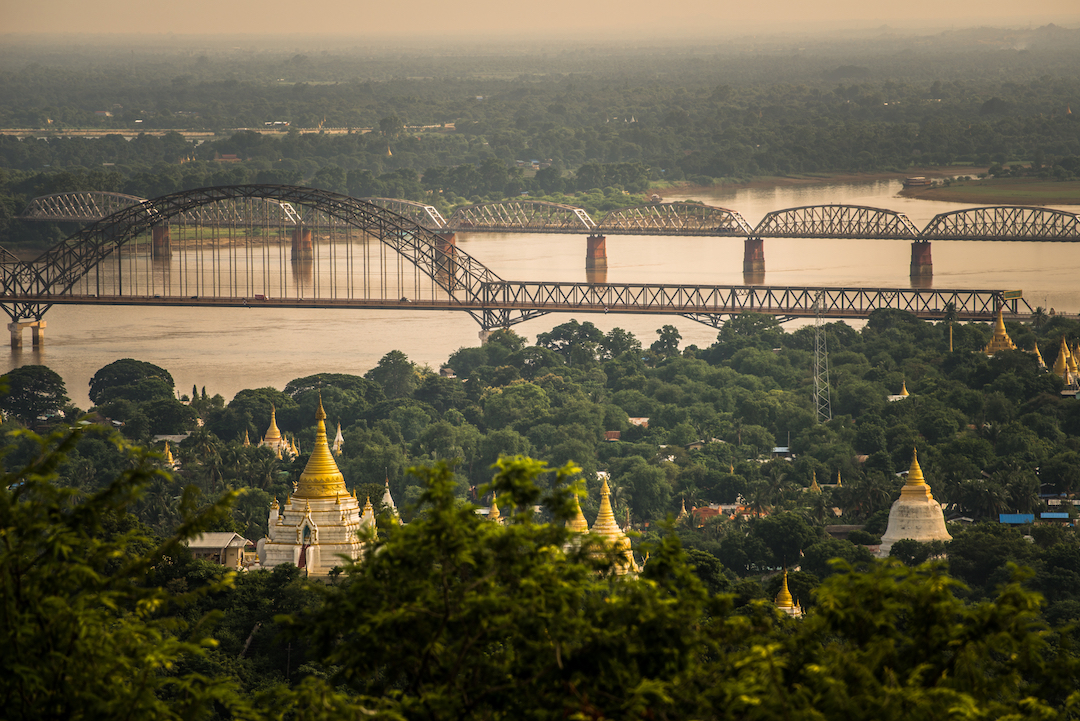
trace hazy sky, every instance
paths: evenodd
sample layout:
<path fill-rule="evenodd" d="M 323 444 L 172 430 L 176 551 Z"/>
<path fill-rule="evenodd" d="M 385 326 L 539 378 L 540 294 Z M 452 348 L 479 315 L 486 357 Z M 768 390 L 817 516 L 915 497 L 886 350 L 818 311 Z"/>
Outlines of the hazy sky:
<path fill-rule="evenodd" d="M 1073 24 L 1080 22 L 1080 2 L 1073 0 L 829 0 L 820 3 L 803 0 L 685 0 L 676 3 L 651 0 L 548 0 L 533 2 L 498 0 L 416 0 L 399 2 L 346 0 L 304 2 L 277 0 L 45 0 L 0 0 L 0 32 L 236 34 L 294 33 L 346 35 L 410 35 L 439 33 L 498 34 L 535 37 L 539 33 L 612 35 L 621 32 L 706 33 L 750 30 L 816 28 L 828 25 L 868 27 L 885 23 L 898 27 L 966 27 L 982 25 Z"/>

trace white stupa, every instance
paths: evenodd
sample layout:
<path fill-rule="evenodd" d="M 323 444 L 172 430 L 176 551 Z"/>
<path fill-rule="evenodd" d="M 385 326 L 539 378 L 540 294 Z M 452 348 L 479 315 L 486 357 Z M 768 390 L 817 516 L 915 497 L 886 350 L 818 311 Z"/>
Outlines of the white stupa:
<path fill-rule="evenodd" d="M 921 542 L 938 541 L 951 541 L 952 537 L 947 532 L 941 506 L 934 498 L 919 465 L 916 452 L 913 457 L 910 469 L 900 497 L 891 507 L 886 533 L 882 536 L 879 554 L 887 557 L 891 548 L 898 540 L 909 539 Z"/>

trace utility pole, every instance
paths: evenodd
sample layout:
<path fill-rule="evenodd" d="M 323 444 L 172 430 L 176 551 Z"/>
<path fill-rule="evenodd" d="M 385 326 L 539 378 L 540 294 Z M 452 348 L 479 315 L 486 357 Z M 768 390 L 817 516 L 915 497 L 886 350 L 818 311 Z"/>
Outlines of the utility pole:
<path fill-rule="evenodd" d="M 820 290 L 816 294 L 814 303 L 815 315 L 814 372 L 814 394 L 818 424 L 831 420 L 831 394 L 829 382 L 829 371 L 826 332 L 824 324 L 823 311 L 824 291 Z"/>

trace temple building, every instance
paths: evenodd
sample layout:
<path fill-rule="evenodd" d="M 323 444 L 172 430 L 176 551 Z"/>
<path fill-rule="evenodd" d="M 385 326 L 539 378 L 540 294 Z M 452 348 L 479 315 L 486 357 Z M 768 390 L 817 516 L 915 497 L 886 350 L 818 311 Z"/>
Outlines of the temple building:
<path fill-rule="evenodd" d="M 1062 338 L 1058 354 L 1053 367 L 1053 373 L 1062 379 L 1067 387 L 1071 387 L 1075 386 L 1077 382 L 1076 365 L 1069 348 L 1063 336 Z"/>
<path fill-rule="evenodd" d="M 356 497 L 348 491 L 328 444 L 325 425 L 326 416 L 320 398 L 317 414 L 316 438 L 311 455 L 291 497 L 280 508 L 275 498 L 269 517 L 269 536 L 258 541 L 257 548 L 260 565 L 265 569 L 290 562 L 306 570 L 309 576 L 327 576 L 331 570 L 359 557 L 363 546 L 358 534 L 361 529 L 361 509 Z M 271 431 L 278 431 L 272 415 L 271 428 L 262 445 L 270 445 Z M 363 511 L 368 512 L 370 504 Z"/>
<path fill-rule="evenodd" d="M 787 571 L 785 567 L 783 574 L 781 588 L 775 599 L 775 605 L 777 609 L 789 616 L 797 618 L 803 616 L 804 612 L 801 606 L 797 605 L 790 592 L 788 585 Z"/>
<path fill-rule="evenodd" d="M 921 542 L 938 541 L 951 541 L 952 537 L 947 532 L 941 506 L 934 498 L 919 465 L 916 451 L 899 499 L 894 502 L 890 511 L 887 529 L 881 540 L 879 555 L 887 557 L 892 547 L 898 540 L 909 539 Z"/>
<path fill-rule="evenodd" d="M 594 535 L 601 538 L 616 550 L 618 559 L 615 565 L 615 570 L 618 575 L 623 575 L 629 573 L 636 573 L 640 570 L 634 559 L 629 538 L 616 522 L 610 502 L 610 492 L 606 477 L 602 483 L 600 495 L 600 508 L 597 518 L 589 532 L 590 535 Z"/>
<path fill-rule="evenodd" d="M 574 494 L 575 516 L 566 522 L 566 528 L 575 533 L 586 534 L 589 530 L 587 522 L 582 512 L 577 494 Z"/>
<path fill-rule="evenodd" d="M 341 429 L 340 421 L 337 425 L 337 432 L 332 446 L 332 450 L 335 455 L 340 455 L 344 441 Z"/>
<path fill-rule="evenodd" d="M 999 306 L 995 320 L 993 336 L 990 341 L 983 351 L 986 355 L 991 356 L 998 352 L 1005 350 L 1015 350 L 1016 346 L 1007 334 L 1003 318 L 1003 309 Z"/>
<path fill-rule="evenodd" d="M 276 424 L 276 408 L 272 406 L 270 424 L 259 446 L 271 448 L 279 458 L 289 450 L 287 442 L 283 437 Z"/>

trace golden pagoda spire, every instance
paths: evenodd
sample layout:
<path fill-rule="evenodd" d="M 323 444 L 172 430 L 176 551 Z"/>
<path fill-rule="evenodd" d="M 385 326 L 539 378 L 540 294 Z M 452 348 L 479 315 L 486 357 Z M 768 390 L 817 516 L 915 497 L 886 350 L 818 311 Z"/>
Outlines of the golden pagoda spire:
<path fill-rule="evenodd" d="M 166 439 L 164 455 L 165 464 L 171 467 L 176 465 L 168 442 Z"/>
<path fill-rule="evenodd" d="M 1078 353 L 1079 349 L 1075 346 L 1070 349 L 1066 344 L 1066 348 L 1068 352 L 1066 356 L 1066 360 L 1069 370 L 1075 378 L 1080 372 L 1080 368 L 1077 363 L 1077 357 L 1080 353 Z"/>
<path fill-rule="evenodd" d="M 910 394 L 906 388 L 906 378 L 902 382 L 902 388 L 899 395 L 903 397 L 909 397 Z"/>
<path fill-rule="evenodd" d="M 245 447 L 250 447 L 250 443 L 248 430 L 246 428 L 245 431 L 243 445 Z"/>
<path fill-rule="evenodd" d="M 926 482 L 917 457 L 917 449 L 913 449 L 913 459 L 904 485 L 901 491 L 901 497 L 921 496 L 933 499 L 930 487 Z"/>
<path fill-rule="evenodd" d="M 836 486 L 838 487 L 842 487 L 842 483 L 841 474 L 840 470 L 838 468 Z"/>
<path fill-rule="evenodd" d="M 298 484 L 296 495 L 303 498 L 327 498 L 348 493 L 344 483 L 344 478 L 337 465 L 330 450 L 326 434 L 325 421 L 326 415 L 322 405 L 320 394 L 316 416 L 317 422 L 314 447 Z"/>
<path fill-rule="evenodd" d="M 1054 374 L 1062 378 L 1067 384 L 1071 381 L 1069 377 L 1070 373 L 1068 363 L 1069 350 L 1063 335 L 1059 350 L 1053 369 Z"/>
<path fill-rule="evenodd" d="M 680 521 L 688 517 L 688 513 L 685 507 L 685 498 L 681 498 L 681 509 L 678 515 L 676 520 Z"/>
<path fill-rule="evenodd" d="M 501 524 L 501 515 L 497 503 L 496 493 L 494 489 L 492 491 L 492 501 L 489 510 L 488 519 Z"/>
<path fill-rule="evenodd" d="M 781 609 L 793 609 L 795 606 L 794 600 L 790 592 L 788 585 L 788 578 L 786 567 L 783 572 L 781 589 L 775 599 L 775 605 Z"/>
<path fill-rule="evenodd" d="M 587 521 L 584 516 L 580 506 L 578 495 L 575 493 L 573 494 L 575 509 L 575 515 L 566 522 L 566 528 L 575 533 L 583 534 L 589 532 Z"/>
<path fill-rule="evenodd" d="M 264 445 L 276 445 L 280 444 L 282 438 L 281 433 L 276 424 L 276 409 L 272 404 L 270 425 L 264 437 L 263 442 Z"/>
<path fill-rule="evenodd" d="M 997 314 L 995 319 L 993 336 L 988 344 L 984 349 L 984 353 L 991 356 L 1000 351 L 1007 350 L 1012 350 L 1016 348 L 1015 344 L 1007 334 L 1003 318 L 1003 305 L 997 308 Z"/>
<path fill-rule="evenodd" d="M 620 574 L 637 570 L 632 554 L 630 540 L 618 525 L 614 516 L 610 501 L 610 490 L 605 476 L 602 483 L 600 495 L 600 507 L 598 515 L 589 533 L 600 537 L 613 546 L 622 558 L 622 561 L 616 564 L 616 572 Z"/>
<path fill-rule="evenodd" d="M 812 493 L 816 493 L 820 494 L 822 491 L 816 480 L 816 470 L 812 470 L 812 482 L 808 490 Z"/>
<path fill-rule="evenodd" d="M 1038 367 L 1046 369 L 1046 365 L 1044 360 L 1040 353 L 1039 348 L 1037 343 L 1035 343 L 1033 351 L 1037 359 Z"/>
<path fill-rule="evenodd" d="M 375 516 L 373 506 L 370 500 L 370 496 L 368 496 L 362 511 L 360 521 L 361 526 L 369 528 L 374 527 L 375 523 Z"/>

